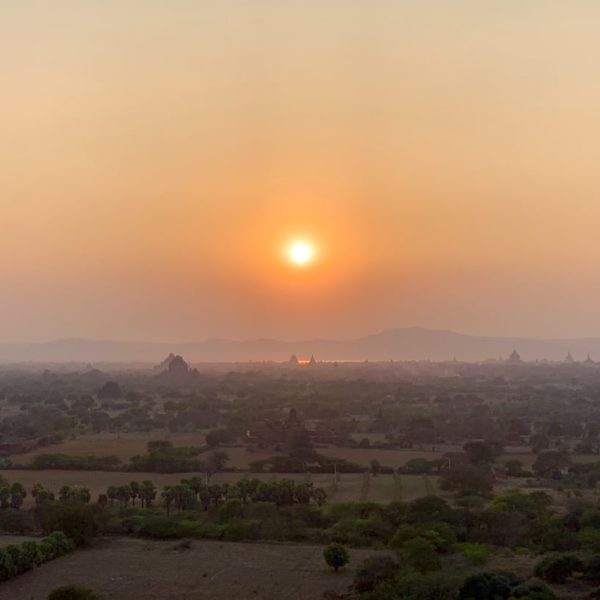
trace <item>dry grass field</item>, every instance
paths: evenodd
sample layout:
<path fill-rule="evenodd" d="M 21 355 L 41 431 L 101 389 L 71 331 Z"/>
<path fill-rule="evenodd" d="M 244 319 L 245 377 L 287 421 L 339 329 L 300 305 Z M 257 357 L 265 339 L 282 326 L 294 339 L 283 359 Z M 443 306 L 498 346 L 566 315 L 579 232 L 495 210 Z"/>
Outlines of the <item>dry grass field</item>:
<path fill-rule="evenodd" d="M 326 590 L 345 591 L 352 581 L 355 568 L 366 557 L 375 554 L 369 550 L 352 549 L 350 565 L 337 574 L 326 567 L 322 555 L 323 548 L 316 546 L 227 543 L 194 541 L 188 550 L 175 550 L 176 542 L 158 542 L 127 538 L 99 541 L 92 547 L 55 560 L 0 586 L 0 600 L 45 600 L 49 592 L 60 586 L 70 584 L 85 585 L 107 600 L 165 600 L 170 598 L 204 600 L 286 600 L 318 600 Z"/>

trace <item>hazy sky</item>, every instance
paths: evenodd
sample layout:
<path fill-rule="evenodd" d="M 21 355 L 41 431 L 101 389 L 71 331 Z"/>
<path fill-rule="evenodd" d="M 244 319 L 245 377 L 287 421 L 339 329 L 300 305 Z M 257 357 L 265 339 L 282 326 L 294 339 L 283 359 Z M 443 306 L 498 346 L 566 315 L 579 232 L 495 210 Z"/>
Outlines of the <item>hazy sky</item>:
<path fill-rule="evenodd" d="M 160 340 L 193 340 L 211 336 L 348 337 L 389 327 L 419 325 L 482 334 L 556 336 L 600 334 L 600 2 L 587 0 L 1 0 L 0 15 L 0 341 L 41 340 L 70 336 Z M 294 239 L 312 240 L 318 255 L 314 264 L 300 270 L 283 259 L 283 248 Z"/>

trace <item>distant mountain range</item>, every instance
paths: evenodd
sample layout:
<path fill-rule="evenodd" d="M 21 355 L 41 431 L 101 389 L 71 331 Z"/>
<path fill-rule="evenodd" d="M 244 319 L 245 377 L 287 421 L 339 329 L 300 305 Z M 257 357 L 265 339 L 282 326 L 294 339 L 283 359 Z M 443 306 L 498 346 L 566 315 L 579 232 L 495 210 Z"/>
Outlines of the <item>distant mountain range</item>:
<path fill-rule="evenodd" d="M 301 358 L 313 355 L 319 360 L 358 361 L 367 360 L 427 360 L 438 361 L 449 360 L 478 361 L 508 357 L 515 348 L 525 361 L 540 359 L 561 360 L 570 352 L 576 361 L 584 361 L 589 353 L 594 358 L 600 359 L 600 338 L 550 339 L 486 337 L 461 334 L 450 331 L 432 330 L 417 327 L 385 330 L 376 334 L 348 340 L 333 340 L 321 339 L 297 341 L 284 341 L 273 339 L 257 339 L 245 341 L 212 338 L 201 342 L 177 343 L 126 342 L 83 339 L 66 339 L 42 343 L 0 343 L 0 363 L 30 362 L 91 362 L 130 363 L 139 362 L 158 363 L 171 352 L 182 355 L 186 360 L 193 362 L 232 362 L 272 360 L 285 362 L 293 353 Z"/>

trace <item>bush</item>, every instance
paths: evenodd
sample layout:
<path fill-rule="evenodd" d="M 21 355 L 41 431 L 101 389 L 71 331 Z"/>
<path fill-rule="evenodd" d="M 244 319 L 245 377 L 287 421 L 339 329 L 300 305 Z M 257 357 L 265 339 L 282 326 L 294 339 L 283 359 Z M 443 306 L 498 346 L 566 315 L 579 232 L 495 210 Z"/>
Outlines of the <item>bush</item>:
<path fill-rule="evenodd" d="M 89 589 L 84 587 L 69 585 L 71 586 L 64 586 L 56 589 L 48 595 L 48 600 L 98 600 L 99 597 Z"/>
<path fill-rule="evenodd" d="M 17 569 L 18 567 L 14 560 L 12 552 L 9 551 L 7 546 L 4 548 L 0 549 L 0 580 L 5 581 L 11 578 L 17 574 Z"/>
<path fill-rule="evenodd" d="M 345 547 L 338 543 L 334 543 L 325 548 L 323 555 L 327 564 L 337 572 L 339 568 L 345 566 L 349 561 L 349 554 Z"/>
<path fill-rule="evenodd" d="M 504 600 L 509 598 L 513 588 L 517 582 L 514 576 L 508 574 L 494 573 L 484 573 L 486 572 L 468 576 L 459 592 L 458 600 Z"/>
<path fill-rule="evenodd" d="M 582 561 L 575 556 L 570 554 L 556 554 L 544 557 L 536 566 L 534 571 L 536 576 L 540 577 L 552 583 L 563 583 L 577 571 L 583 571 L 584 567 Z"/>
<path fill-rule="evenodd" d="M 234 519 L 241 519 L 243 516 L 243 509 L 242 502 L 238 498 L 234 499 L 231 499 L 225 502 L 219 510 L 218 518 L 221 523 L 226 523 Z"/>
<path fill-rule="evenodd" d="M 399 568 L 399 564 L 390 556 L 376 556 L 367 559 L 362 563 L 355 574 L 353 586 L 357 592 L 362 593 L 372 591 L 380 582 L 391 580 L 397 572 Z"/>
<path fill-rule="evenodd" d="M 463 543 L 457 545 L 456 548 L 461 551 L 470 563 L 477 566 L 484 565 L 489 561 L 490 551 L 487 545 L 476 543 Z"/>
<path fill-rule="evenodd" d="M 84 545 L 93 537 L 98 533 L 98 525 L 96 521 L 96 507 L 78 503 L 74 504 L 70 503 L 54 503 L 39 509 L 38 516 L 43 532 L 47 534 L 53 531 L 61 531 L 78 545 Z"/>
<path fill-rule="evenodd" d="M 369 600 L 397 600 L 401 599 L 420 600 L 456 600 L 459 588 L 463 580 L 453 572 L 441 571 L 423 574 L 410 570 L 405 570 L 392 580 L 383 582 L 376 586 L 375 590 L 367 596 Z"/>
<path fill-rule="evenodd" d="M 55 532 L 42 539 L 39 543 L 34 541 L 28 541 L 18 545 L 9 545 L 4 548 L 0 549 L 0 581 L 5 581 L 15 576 L 30 570 L 41 563 L 49 561 L 70 551 L 74 548 L 73 542 L 66 537 L 63 532 Z"/>
<path fill-rule="evenodd" d="M 596 554 L 587 561 L 585 563 L 583 571 L 583 578 L 589 580 L 596 581 L 600 580 L 600 555 Z"/>
<path fill-rule="evenodd" d="M 202 528 L 200 524 L 194 521 L 184 520 L 179 520 L 164 516 L 149 516 L 138 521 L 137 531 L 140 535 L 157 539 L 177 539 L 189 537 L 199 537 L 202 532 Z"/>
<path fill-rule="evenodd" d="M 223 539 L 230 541 L 254 540 L 259 539 L 261 533 L 260 524 L 258 521 L 254 520 L 233 519 L 223 526 L 222 527 L 222 535 Z"/>
<path fill-rule="evenodd" d="M 510 600 L 558 600 L 558 597 L 542 581 L 536 580 L 530 580 L 518 585 L 513 591 Z"/>
<path fill-rule="evenodd" d="M 590 528 L 592 527 L 588 527 L 579 532 L 579 540 L 584 548 L 592 552 L 596 553 L 600 553 L 600 529 Z"/>

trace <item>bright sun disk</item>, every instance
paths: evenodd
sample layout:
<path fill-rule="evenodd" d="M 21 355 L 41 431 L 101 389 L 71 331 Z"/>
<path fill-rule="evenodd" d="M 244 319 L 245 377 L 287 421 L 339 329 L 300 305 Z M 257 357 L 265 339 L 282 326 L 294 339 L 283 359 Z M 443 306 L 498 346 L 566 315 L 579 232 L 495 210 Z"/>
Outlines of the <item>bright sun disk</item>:
<path fill-rule="evenodd" d="M 313 257 L 313 249 L 309 243 L 305 242 L 295 242 L 290 246 L 289 253 L 289 257 L 292 262 L 298 265 L 305 265 L 311 261 Z"/>

